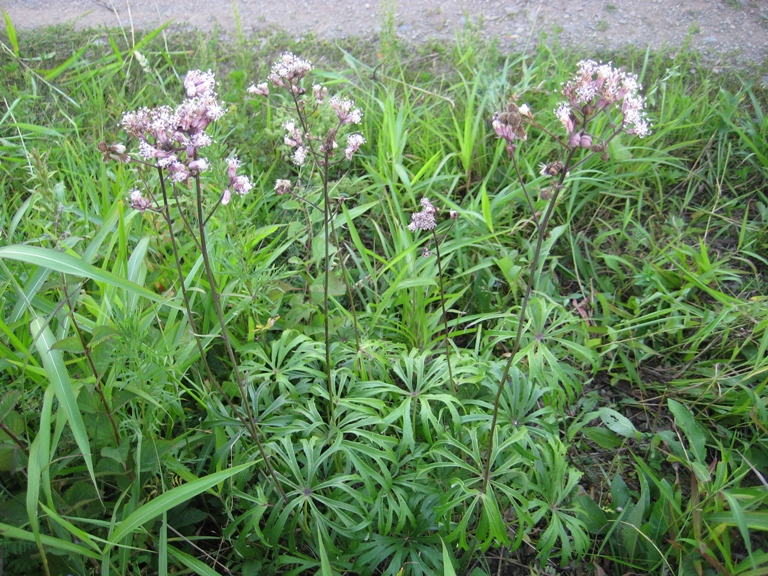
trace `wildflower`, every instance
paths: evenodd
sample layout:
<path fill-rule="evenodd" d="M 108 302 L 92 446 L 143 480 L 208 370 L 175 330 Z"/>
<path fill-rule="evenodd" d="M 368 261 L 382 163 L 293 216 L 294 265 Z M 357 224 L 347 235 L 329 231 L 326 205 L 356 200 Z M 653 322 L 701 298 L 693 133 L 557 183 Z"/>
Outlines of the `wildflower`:
<path fill-rule="evenodd" d="M 130 160 L 129 156 L 125 153 L 126 148 L 123 144 L 117 143 L 108 146 L 104 141 L 98 143 L 98 148 L 102 155 L 103 161 L 107 162 L 110 160 L 114 160 L 125 163 Z"/>
<path fill-rule="evenodd" d="M 279 60 L 275 62 L 267 79 L 277 86 L 286 87 L 286 84 L 290 86 L 295 86 L 312 68 L 311 63 L 298 57 L 289 52 L 283 54 Z"/>
<path fill-rule="evenodd" d="M 459 215 L 457 211 L 453 209 L 452 208 L 449 212 L 449 217 L 454 220 L 458 219 L 458 215 Z"/>
<path fill-rule="evenodd" d="M 575 120 L 570 106 L 566 103 L 561 103 L 555 111 L 555 115 L 569 134 L 573 133 L 575 126 Z"/>
<path fill-rule="evenodd" d="M 236 157 L 226 158 L 227 168 L 227 174 L 231 182 L 236 178 L 237 174 L 237 169 L 240 165 L 240 160 Z"/>
<path fill-rule="evenodd" d="M 196 174 L 202 172 L 209 170 L 210 166 L 208 161 L 204 158 L 199 158 L 194 160 L 188 164 L 188 168 L 191 172 Z"/>
<path fill-rule="evenodd" d="M 252 184 L 250 180 L 247 176 L 237 175 L 237 170 L 241 163 L 236 157 L 231 157 L 226 160 L 227 166 L 227 175 L 229 179 L 228 188 L 223 192 L 221 204 L 227 205 L 230 201 L 232 192 L 242 196 L 246 195 L 252 188 Z"/>
<path fill-rule="evenodd" d="M 238 195 L 243 196 L 247 194 L 251 190 L 253 185 L 248 177 L 243 175 L 240 175 L 235 178 L 232 184 L 232 188 Z"/>
<path fill-rule="evenodd" d="M 560 105 L 555 113 L 566 129 L 569 135 L 574 132 L 573 117 L 569 105 L 580 109 L 586 116 L 606 109 L 615 103 L 621 103 L 622 117 L 621 127 L 625 132 L 643 137 L 650 133 L 650 126 L 644 117 L 643 109 L 645 104 L 643 97 L 639 95 L 640 86 L 636 76 L 612 67 L 610 62 L 599 64 L 591 60 L 585 60 L 578 63 L 578 73 L 570 80 L 563 84 L 562 91 L 568 102 Z M 583 147 L 589 147 L 579 143 Z"/>
<path fill-rule="evenodd" d="M 292 191 L 292 184 L 290 180 L 282 179 L 277 179 L 274 189 L 277 195 L 290 194 Z"/>
<path fill-rule="evenodd" d="M 540 164 L 540 175 L 547 177 L 552 177 L 556 176 L 560 174 L 564 168 L 564 165 L 562 161 L 558 161 L 548 164 Z"/>
<path fill-rule="evenodd" d="M 294 163 L 298 166 L 303 166 L 305 162 L 307 152 L 307 148 L 304 146 L 298 146 L 294 153 L 293 159 Z"/>
<path fill-rule="evenodd" d="M 186 92 L 188 98 L 205 95 L 213 91 L 215 84 L 215 78 L 213 73 L 209 70 L 204 73 L 198 70 L 192 70 L 187 73 L 184 81 L 184 85 Z"/>
<path fill-rule="evenodd" d="M 322 85 L 314 84 L 313 87 L 313 94 L 316 101 L 318 105 L 322 105 L 327 94 L 327 88 L 320 86 Z"/>
<path fill-rule="evenodd" d="M 362 112 L 358 109 L 354 108 L 354 101 L 346 99 L 341 99 L 335 96 L 329 100 L 329 104 L 335 111 L 341 125 L 352 123 L 360 125 L 362 118 Z"/>
<path fill-rule="evenodd" d="M 527 140 L 527 135 L 523 125 L 523 121 L 522 116 L 533 117 L 527 105 L 523 105 L 523 108 L 519 108 L 514 102 L 509 102 L 505 111 L 495 113 L 492 119 L 492 126 L 498 137 L 504 139 L 507 143 L 507 150 L 510 155 L 516 150 L 515 140 Z"/>
<path fill-rule="evenodd" d="M 284 138 L 284 143 L 289 146 L 293 147 L 303 145 L 303 139 L 301 131 L 297 129 L 293 120 L 288 120 L 282 126 L 289 132 Z"/>
<path fill-rule="evenodd" d="M 152 204 L 151 200 L 143 197 L 142 193 L 139 190 L 135 189 L 130 191 L 128 199 L 131 207 L 138 211 L 143 212 L 150 208 Z"/>
<path fill-rule="evenodd" d="M 418 230 L 426 231 L 434 229 L 436 225 L 435 215 L 437 210 L 427 198 L 422 198 L 421 202 L 422 210 L 411 215 L 411 222 L 408 226 L 408 229 L 414 232 Z"/>
<path fill-rule="evenodd" d="M 247 89 L 247 92 L 254 95 L 269 96 L 269 90 L 267 82 L 263 82 L 258 84 L 252 85 Z"/>
<path fill-rule="evenodd" d="M 347 160 L 351 160 L 354 153 L 358 150 L 360 146 L 366 142 L 364 137 L 360 133 L 356 133 L 348 135 L 347 140 L 347 146 L 345 150 L 345 155 Z"/>
<path fill-rule="evenodd" d="M 170 177 L 171 181 L 175 183 L 180 183 L 186 181 L 190 177 L 190 173 L 184 163 L 178 161 L 174 161 L 168 165 L 168 170 Z"/>

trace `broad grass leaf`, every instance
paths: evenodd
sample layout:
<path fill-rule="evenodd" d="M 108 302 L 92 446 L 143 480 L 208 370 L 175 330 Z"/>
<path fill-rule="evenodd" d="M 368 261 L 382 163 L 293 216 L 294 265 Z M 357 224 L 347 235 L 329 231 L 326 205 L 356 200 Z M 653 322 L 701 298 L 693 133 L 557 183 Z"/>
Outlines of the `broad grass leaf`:
<path fill-rule="evenodd" d="M 62 352 L 54 349 L 55 337 L 43 318 L 36 318 L 30 324 L 30 329 L 40 356 L 50 384 L 53 389 L 59 404 L 59 409 L 63 411 L 66 416 L 75 441 L 85 461 L 91 479 L 98 491 L 91 454 L 90 444 L 74 391 L 63 358 Z"/>
<path fill-rule="evenodd" d="M 62 539 L 43 534 L 39 534 L 39 538 L 43 546 L 47 548 L 84 556 L 99 560 L 102 556 L 84 547 Z M 0 523 L 0 533 L 5 538 L 17 539 L 32 542 L 36 542 L 36 536 L 32 533 L 27 531 L 4 523 Z"/>
<path fill-rule="evenodd" d="M 167 299 L 145 288 L 107 271 L 101 269 L 71 255 L 54 250 L 32 246 L 13 246 L 0 247 L 0 259 L 15 260 L 47 268 L 61 273 L 88 278 L 125 290 L 130 294 L 143 297 L 155 302 L 178 308 L 178 305 L 170 304 Z"/>
<path fill-rule="evenodd" d="M 209 475 L 172 489 L 158 497 L 144 504 L 121 522 L 109 538 L 109 543 L 116 546 L 121 540 L 148 522 L 174 507 L 191 499 L 221 482 L 253 466 L 256 462 L 250 462 Z"/>

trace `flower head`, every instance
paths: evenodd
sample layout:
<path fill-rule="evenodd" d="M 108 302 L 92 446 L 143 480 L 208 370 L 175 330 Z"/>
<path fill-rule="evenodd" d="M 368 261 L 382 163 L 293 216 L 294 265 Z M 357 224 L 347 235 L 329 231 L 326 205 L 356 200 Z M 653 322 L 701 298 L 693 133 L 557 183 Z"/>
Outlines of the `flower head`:
<path fill-rule="evenodd" d="M 274 190 L 276 194 L 280 195 L 287 194 L 291 193 L 292 189 L 292 184 L 290 180 L 282 179 L 277 179 Z"/>
<path fill-rule="evenodd" d="M 287 145 L 292 147 L 297 146 L 301 146 L 303 143 L 303 138 L 302 133 L 296 126 L 294 120 L 288 120 L 282 126 L 287 130 L 288 134 L 284 138 L 284 143 Z"/>
<path fill-rule="evenodd" d="M 144 198 L 142 194 L 139 190 L 135 189 L 130 191 L 128 199 L 131 207 L 138 211 L 143 212 L 150 208 L 152 206 L 152 202 L 149 198 Z"/>
<path fill-rule="evenodd" d="M 283 87 L 296 85 L 312 68 L 311 63 L 296 56 L 289 52 L 285 52 L 280 59 L 273 64 L 268 80 L 277 86 Z"/>
<path fill-rule="evenodd" d="M 350 134 L 347 138 L 347 146 L 345 150 L 345 155 L 347 160 L 351 160 L 354 154 L 359 148 L 363 144 L 366 142 L 364 137 L 360 133 Z"/>
<path fill-rule="evenodd" d="M 224 192 L 222 196 L 222 204 L 227 205 L 233 192 L 241 196 L 246 195 L 252 188 L 252 184 L 249 178 L 243 175 L 237 175 L 237 170 L 241 163 L 236 157 L 231 157 L 226 160 L 227 166 L 227 175 L 229 179 L 228 187 Z"/>
<path fill-rule="evenodd" d="M 436 225 L 435 215 L 437 210 L 427 198 L 422 198 L 421 202 L 422 210 L 411 215 L 411 222 L 408 226 L 408 229 L 414 232 L 418 230 L 426 231 L 434 229 Z"/>
<path fill-rule="evenodd" d="M 354 101 L 347 99 L 341 99 L 335 96 L 329 100 L 329 104 L 335 111 L 341 125 L 352 123 L 360 125 L 362 118 L 362 112 L 358 109 L 354 108 Z"/>
<path fill-rule="evenodd" d="M 199 70 L 192 70 L 187 73 L 184 81 L 184 85 L 188 98 L 193 98 L 197 96 L 201 96 L 213 92 L 215 85 L 215 78 L 213 73 L 209 70 L 204 73 Z"/>
<path fill-rule="evenodd" d="M 585 115 L 607 109 L 614 104 L 620 104 L 623 116 L 620 127 L 629 134 L 635 134 L 642 137 L 650 133 L 649 125 L 644 116 L 643 110 L 645 103 L 643 97 L 639 95 L 640 86 L 635 75 L 624 72 L 617 68 L 613 68 L 610 63 L 597 63 L 591 60 L 585 60 L 578 63 L 578 69 L 573 78 L 563 84 L 562 93 L 568 101 L 559 106 L 555 113 L 570 136 L 574 132 L 572 107 L 581 110 Z"/>
<path fill-rule="evenodd" d="M 251 85 L 247 90 L 248 93 L 255 95 L 268 96 L 269 92 L 268 84 L 266 82 L 262 82 L 262 83 Z"/>
<path fill-rule="evenodd" d="M 327 94 L 327 88 L 320 86 L 322 85 L 315 84 L 313 87 L 313 95 L 318 105 L 322 105 Z"/>
<path fill-rule="evenodd" d="M 293 159 L 294 163 L 298 166 L 303 166 L 305 162 L 307 153 L 307 148 L 304 146 L 298 146 L 294 152 Z"/>

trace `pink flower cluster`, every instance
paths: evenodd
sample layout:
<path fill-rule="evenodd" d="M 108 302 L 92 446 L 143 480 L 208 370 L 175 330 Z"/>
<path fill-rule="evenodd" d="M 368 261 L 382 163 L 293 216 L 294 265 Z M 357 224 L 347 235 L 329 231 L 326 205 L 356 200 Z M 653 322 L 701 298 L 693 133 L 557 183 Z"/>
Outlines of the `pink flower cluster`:
<path fill-rule="evenodd" d="M 408 226 L 408 229 L 414 232 L 418 230 L 427 231 L 434 229 L 436 226 L 436 221 L 435 216 L 437 211 L 433 204 L 426 198 L 421 199 L 422 210 L 411 215 L 411 222 Z"/>
<path fill-rule="evenodd" d="M 187 180 L 190 176 L 208 168 L 208 164 L 197 162 L 199 150 L 211 144 L 211 138 L 205 131 L 210 124 L 220 118 L 226 112 L 219 103 L 214 89 L 215 81 L 212 73 L 193 70 L 188 73 L 184 81 L 187 97 L 175 110 L 168 106 L 160 106 L 152 109 L 144 108 L 124 115 L 121 123 L 126 132 L 139 140 L 139 154 L 146 161 L 156 161 L 158 166 L 168 169 L 172 181 L 178 183 Z"/>
<path fill-rule="evenodd" d="M 621 127 L 624 132 L 636 135 L 642 138 L 650 133 L 650 126 L 646 119 L 643 111 L 645 104 L 644 98 L 639 95 L 640 86 L 635 75 L 625 73 L 607 63 L 597 63 L 591 60 L 585 60 L 578 63 L 578 70 L 572 79 L 563 84 L 562 93 L 568 101 L 558 105 L 555 114 L 569 134 L 569 146 L 591 147 L 591 137 L 578 131 L 590 117 L 619 103 L 622 115 Z M 582 126 L 573 111 L 578 110 L 582 118 Z"/>
<path fill-rule="evenodd" d="M 252 188 L 252 184 L 247 176 L 237 175 L 237 168 L 241 165 L 237 157 L 233 157 L 226 160 L 228 167 L 227 172 L 229 179 L 229 183 L 222 196 L 221 203 L 226 206 L 230 201 L 232 193 L 242 196 L 248 194 Z"/>
<path fill-rule="evenodd" d="M 292 95 L 300 117 L 300 122 L 290 119 L 282 124 L 285 131 L 284 144 L 293 149 L 292 160 L 295 165 L 303 167 L 308 157 L 313 157 L 319 165 L 325 165 L 334 155 L 338 146 L 338 133 L 344 125 L 362 123 L 362 112 L 355 106 L 354 101 L 336 96 L 327 99 L 328 89 L 318 84 L 313 84 L 311 89 L 312 101 L 304 96 L 307 92 L 302 85 L 302 80 L 312 68 L 311 63 L 290 53 L 285 53 L 273 66 L 266 82 L 251 85 L 247 90 L 250 94 L 268 97 L 270 93 L 269 82 L 272 86 L 286 89 Z M 317 109 L 325 104 L 332 109 L 337 119 L 337 124 L 322 137 L 312 135 L 307 126 L 308 120 Z M 347 134 L 347 145 L 344 152 L 345 159 L 351 160 L 360 147 L 366 142 L 361 133 Z M 281 180 L 276 190 L 286 190 L 285 181 Z"/>
<path fill-rule="evenodd" d="M 165 169 L 171 182 L 181 183 L 211 168 L 208 160 L 200 155 L 200 150 L 210 145 L 213 141 L 206 131 L 210 124 L 219 119 L 226 111 L 219 102 L 215 91 L 216 81 L 212 71 L 193 70 L 188 72 L 184 80 L 186 99 L 175 108 L 164 106 L 145 108 L 124 114 L 121 123 L 125 131 L 139 140 L 139 155 L 143 160 L 154 163 L 159 167 Z M 232 191 L 242 196 L 252 187 L 246 176 L 232 176 L 233 167 L 230 163 L 230 186 L 222 196 L 222 203 L 227 204 Z M 131 198 L 131 204 L 135 207 L 143 206 L 146 200 L 139 201 Z"/>
<path fill-rule="evenodd" d="M 288 88 L 298 94 L 299 82 L 312 68 L 311 63 L 298 57 L 288 52 L 283 54 L 279 60 L 273 64 L 271 72 L 268 76 L 268 80 L 276 86 Z"/>

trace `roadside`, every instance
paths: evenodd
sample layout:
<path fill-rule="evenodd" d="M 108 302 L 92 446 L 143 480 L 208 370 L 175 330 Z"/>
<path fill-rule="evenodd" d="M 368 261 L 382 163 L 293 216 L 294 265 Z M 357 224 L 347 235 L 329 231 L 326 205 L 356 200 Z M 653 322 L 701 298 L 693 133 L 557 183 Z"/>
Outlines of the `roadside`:
<path fill-rule="evenodd" d="M 68 23 L 80 28 L 105 26 L 141 29 L 153 29 L 171 20 L 175 27 L 186 26 L 206 31 L 218 29 L 229 35 L 240 26 L 246 34 L 256 34 L 271 29 L 282 29 L 298 37 L 313 33 L 322 39 L 375 36 L 388 15 L 393 15 L 395 31 L 409 41 L 453 38 L 456 31 L 469 24 L 488 37 L 496 37 L 502 50 L 519 50 L 538 40 L 542 33 L 556 34 L 563 45 L 583 50 L 614 50 L 629 45 L 659 49 L 664 47 L 679 48 L 687 41 L 716 67 L 739 67 L 764 64 L 768 56 L 768 2 L 761 0 L 556 0 L 545 2 L 534 0 L 408 0 L 283 0 L 277 3 L 258 0 L 162 2 L 158 0 L 4 0 L 4 6 L 16 28 L 23 29 Z"/>

